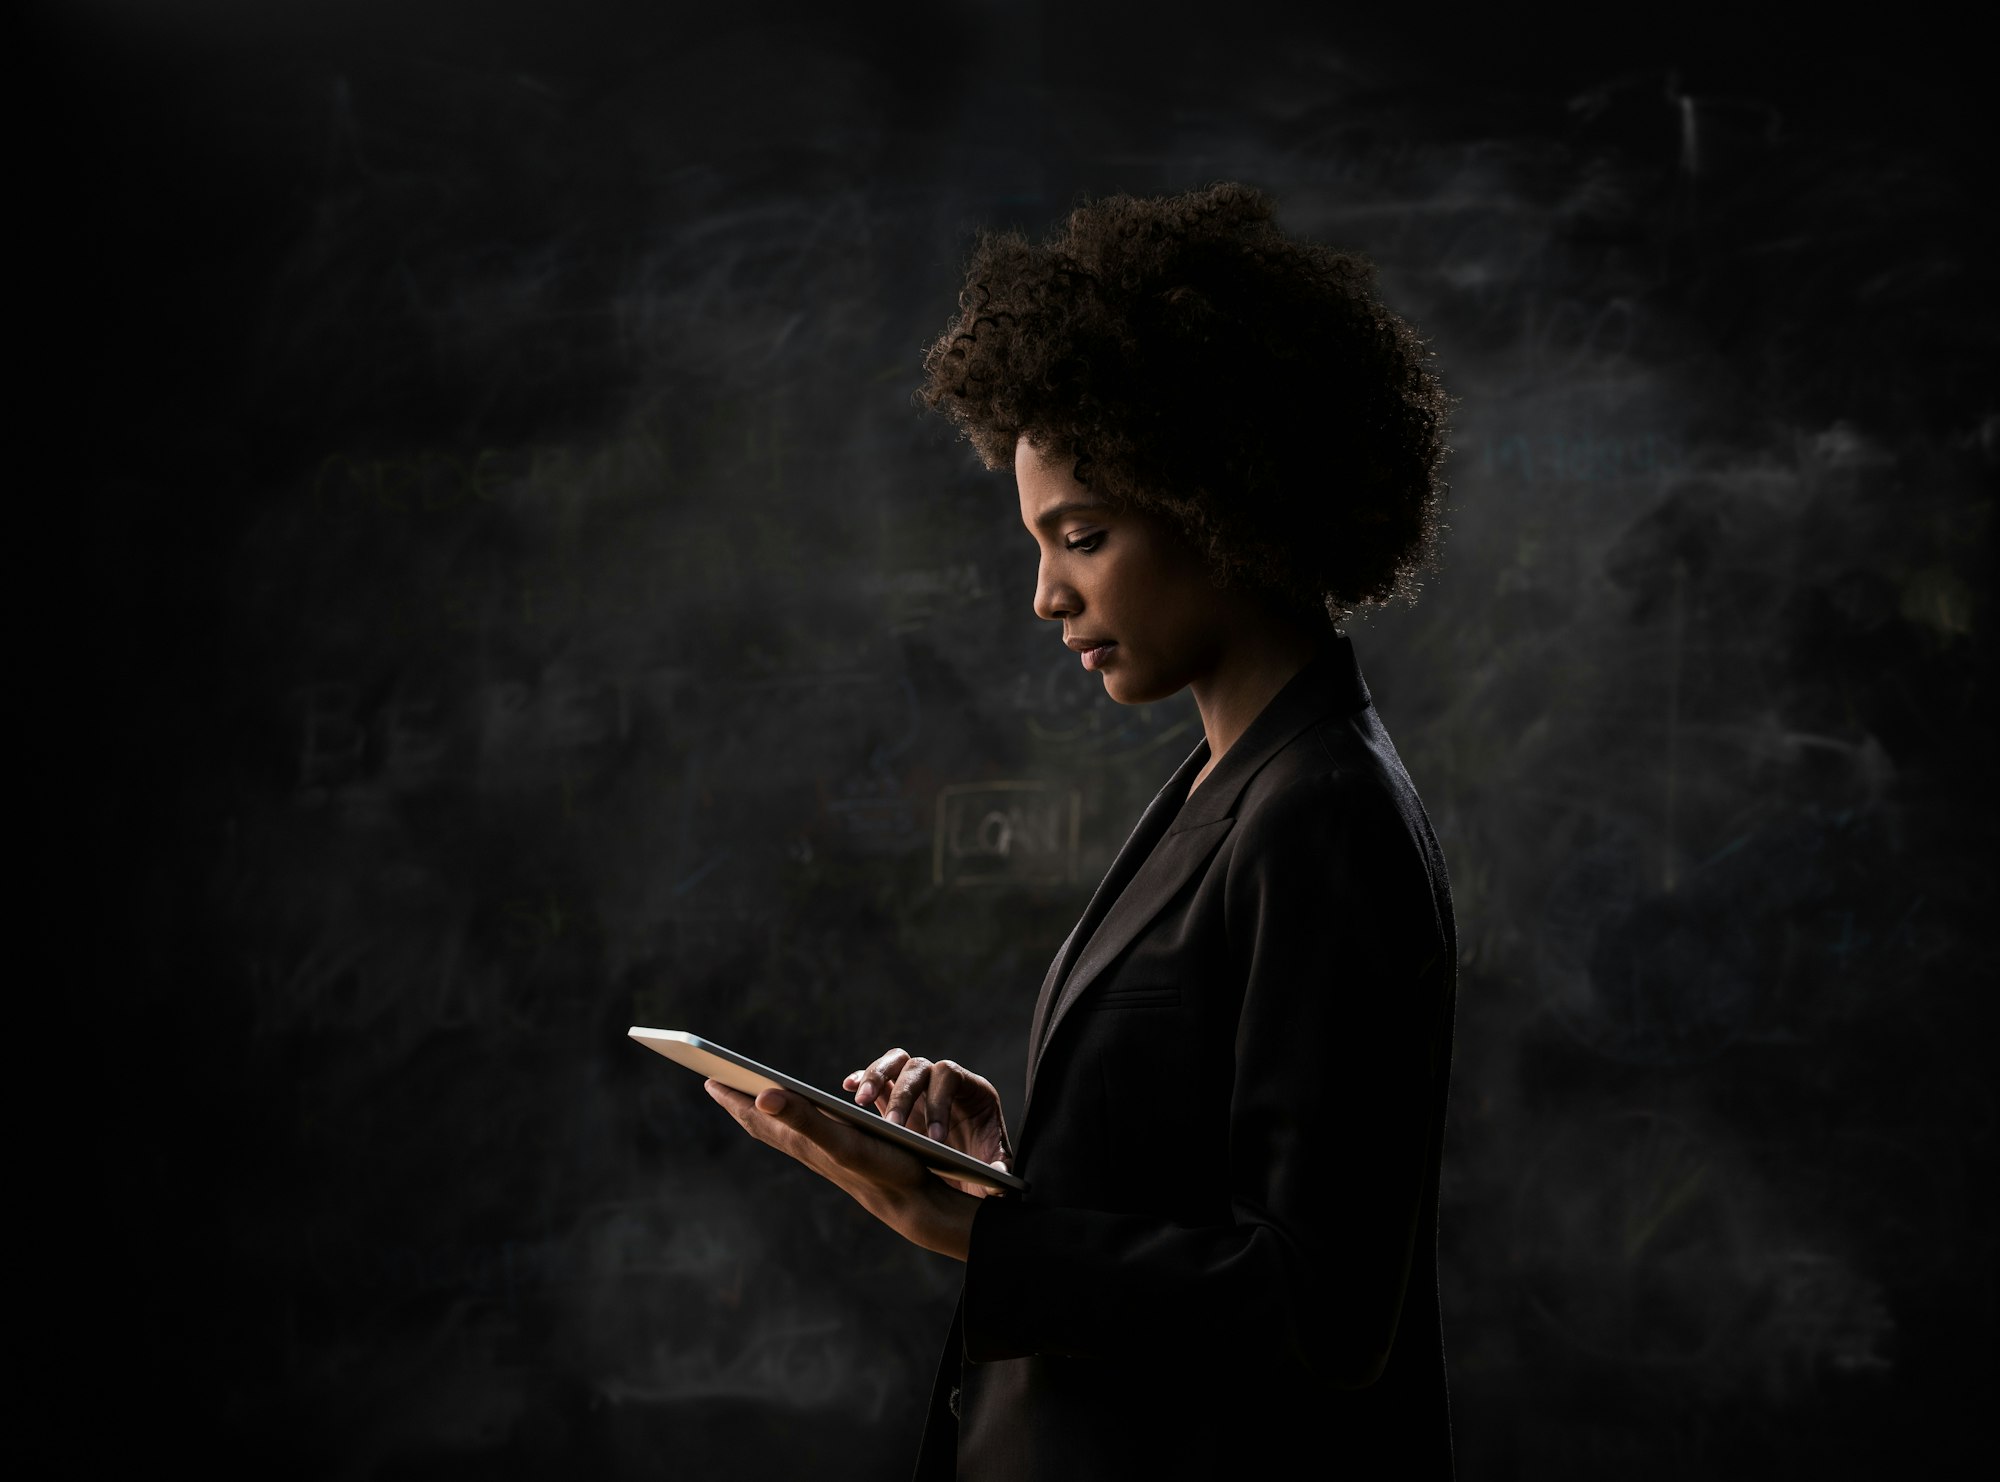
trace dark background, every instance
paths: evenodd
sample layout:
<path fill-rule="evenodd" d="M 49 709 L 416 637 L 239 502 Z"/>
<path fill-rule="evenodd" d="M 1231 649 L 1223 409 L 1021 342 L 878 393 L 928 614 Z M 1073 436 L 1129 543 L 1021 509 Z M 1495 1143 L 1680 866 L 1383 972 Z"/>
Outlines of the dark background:
<path fill-rule="evenodd" d="M 1993 226 L 1971 41 L 1908 10 L 1851 37 L 1753 17 L 1600 19 L 1103 5 L 94 4 L 33 12 L 34 154 L 54 188 L 33 226 L 64 329 L 44 359 L 74 540 L 34 555 L 83 592 L 90 678 L 72 756 L 88 860 L 74 877 L 100 1035 L 55 1058 L 81 1080 L 82 1220 L 58 1389 L 91 1407 L 80 1440 L 303 1477 L 901 1474 L 957 1278 L 728 1125 L 689 1077 L 622 1038 L 631 1022 L 688 1027 L 828 1082 L 891 1042 L 957 1056 L 1016 1088 L 1040 973 L 1139 809 L 1195 738 L 1188 702 L 1120 711 L 1028 612 L 1034 560 L 1010 488 L 908 400 L 978 225 L 1047 229 L 1080 195 L 1245 179 L 1273 191 L 1289 229 L 1367 252 L 1459 396 L 1447 554 L 1419 604 L 1356 623 L 1358 652 L 1451 860 L 1465 958 L 1440 1245 L 1460 1470 L 1466 1478 L 1862 1477 L 1944 1456 L 1990 1385 L 1992 784 L 1978 765 L 1992 717 Z"/>

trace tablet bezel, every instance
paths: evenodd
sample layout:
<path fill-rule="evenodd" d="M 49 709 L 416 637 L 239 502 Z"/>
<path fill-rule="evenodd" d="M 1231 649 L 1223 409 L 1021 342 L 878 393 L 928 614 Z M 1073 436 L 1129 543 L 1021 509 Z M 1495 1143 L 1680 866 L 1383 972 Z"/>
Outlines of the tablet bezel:
<path fill-rule="evenodd" d="M 685 1031 L 634 1026 L 627 1031 L 630 1038 L 678 1064 L 751 1096 L 774 1087 L 805 1098 L 810 1104 L 862 1130 L 885 1139 L 922 1159 L 934 1172 L 1001 1193 L 1022 1194 L 1028 1185 L 1016 1175 L 999 1170 L 911 1129 L 887 1121 L 880 1114 L 787 1075 L 728 1048 Z"/>

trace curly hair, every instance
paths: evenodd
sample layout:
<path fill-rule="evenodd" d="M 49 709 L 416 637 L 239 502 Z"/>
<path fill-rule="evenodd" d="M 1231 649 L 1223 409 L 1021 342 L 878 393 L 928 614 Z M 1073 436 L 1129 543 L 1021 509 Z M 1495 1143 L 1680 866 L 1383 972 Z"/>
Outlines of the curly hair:
<path fill-rule="evenodd" d="M 1449 401 L 1414 330 L 1375 298 L 1373 268 L 1365 259 L 1281 234 L 1270 197 L 1253 187 L 1227 181 L 1174 197 L 1112 196 L 1077 206 L 1058 235 L 1036 246 L 1017 232 L 981 232 L 969 262 L 956 318 L 925 353 L 920 402 L 951 417 L 990 470 L 1011 467 L 1020 436 L 1049 456 L 1072 459 L 1074 476 L 1112 508 L 1162 515 L 1207 556 L 1221 586 L 1261 590 L 1295 613 L 1336 621 L 1357 607 L 1415 595 L 1415 575 L 1433 556 L 1440 526 Z"/>

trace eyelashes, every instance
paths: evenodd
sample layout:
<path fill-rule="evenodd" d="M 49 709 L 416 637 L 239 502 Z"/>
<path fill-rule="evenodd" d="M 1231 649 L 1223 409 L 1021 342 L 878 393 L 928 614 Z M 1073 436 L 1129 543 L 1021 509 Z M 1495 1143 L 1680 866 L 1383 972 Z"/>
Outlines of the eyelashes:
<path fill-rule="evenodd" d="M 1096 550 L 1104 538 L 1104 533 L 1100 531 L 1067 539 L 1064 546 L 1067 550 L 1087 553 Z"/>

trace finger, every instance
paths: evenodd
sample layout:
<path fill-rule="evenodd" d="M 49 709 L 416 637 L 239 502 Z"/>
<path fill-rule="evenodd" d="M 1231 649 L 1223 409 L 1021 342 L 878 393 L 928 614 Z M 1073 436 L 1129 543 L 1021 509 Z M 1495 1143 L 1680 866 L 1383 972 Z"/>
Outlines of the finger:
<path fill-rule="evenodd" d="M 904 1050 L 897 1048 L 886 1052 L 868 1066 L 849 1075 L 843 1082 L 843 1087 L 854 1092 L 857 1104 L 865 1106 L 878 1102 L 887 1088 L 911 1059 Z"/>
<path fill-rule="evenodd" d="M 951 1125 L 958 1120 L 955 1110 L 959 1098 L 966 1085 L 966 1073 L 954 1061 L 946 1060 L 933 1064 L 927 1092 L 929 1111 L 928 1135 L 935 1141 L 943 1142 Z"/>
<path fill-rule="evenodd" d="M 921 1131 L 929 1125 L 928 1096 L 920 1087 L 914 1095 L 903 1101 L 895 1102 L 892 1114 L 890 1093 L 885 1092 L 882 1103 L 878 1108 L 886 1120 L 891 1120 L 912 1130 Z"/>
<path fill-rule="evenodd" d="M 704 1081 L 704 1088 L 716 1102 L 730 1112 L 745 1129 L 760 1140 L 781 1147 L 785 1145 L 782 1133 L 795 1119 L 787 1115 L 793 1105 L 804 1106 L 801 1102 L 774 1088 L 769 1088 L 753 1096 L 736 1090 L 712 1079 Z"/>
<path fill-rule="evenodd" d="M 769 1088 L 757 1094 L 752 1110 L 763 1119 L 772 1140 L 796 1156 L 804 1156 L 798 1140 L 838 1153 L 841 1161 L 852 1161 L 849 1156 L 856 1147 L 865 1147 L 876 1142 L 837 1119 L 822 1113 L 803 1098 L 791 1095 L 777 1088 Z"/>
<path fill-rule="evenodd" d="M 887 1103 L 881 1109 L 886 1119 L 898 1125 L 905 1125 L 920 1099 L 926 1097 L 931 1062 L 920 1057 L 913 1057 L 908 1059 L 889 1091 Z"/>
<path fill-rule="evenodd" d="M 821 1115 L 801 1098 L 790 1096 L 778 1088 L 766 1088 L 753 1097 L 722 1088 L 731 1099 L 728 1104 L 739 1120 L 752 1135 L 802 1161 L 812 1163 L 811 1151 L 823 1143 L 819 1124 L 832 1125 L 829 1119 Z"/>
<path fill-rule="evenodd" d="M 716 1080 L 704 1080 L 704 1090 L 733 1117 L 746 1132 L 764 1142 L 771 1142 L 768 1119 L 758 1114 L 753 1097 L 729 1087 Z"/>

